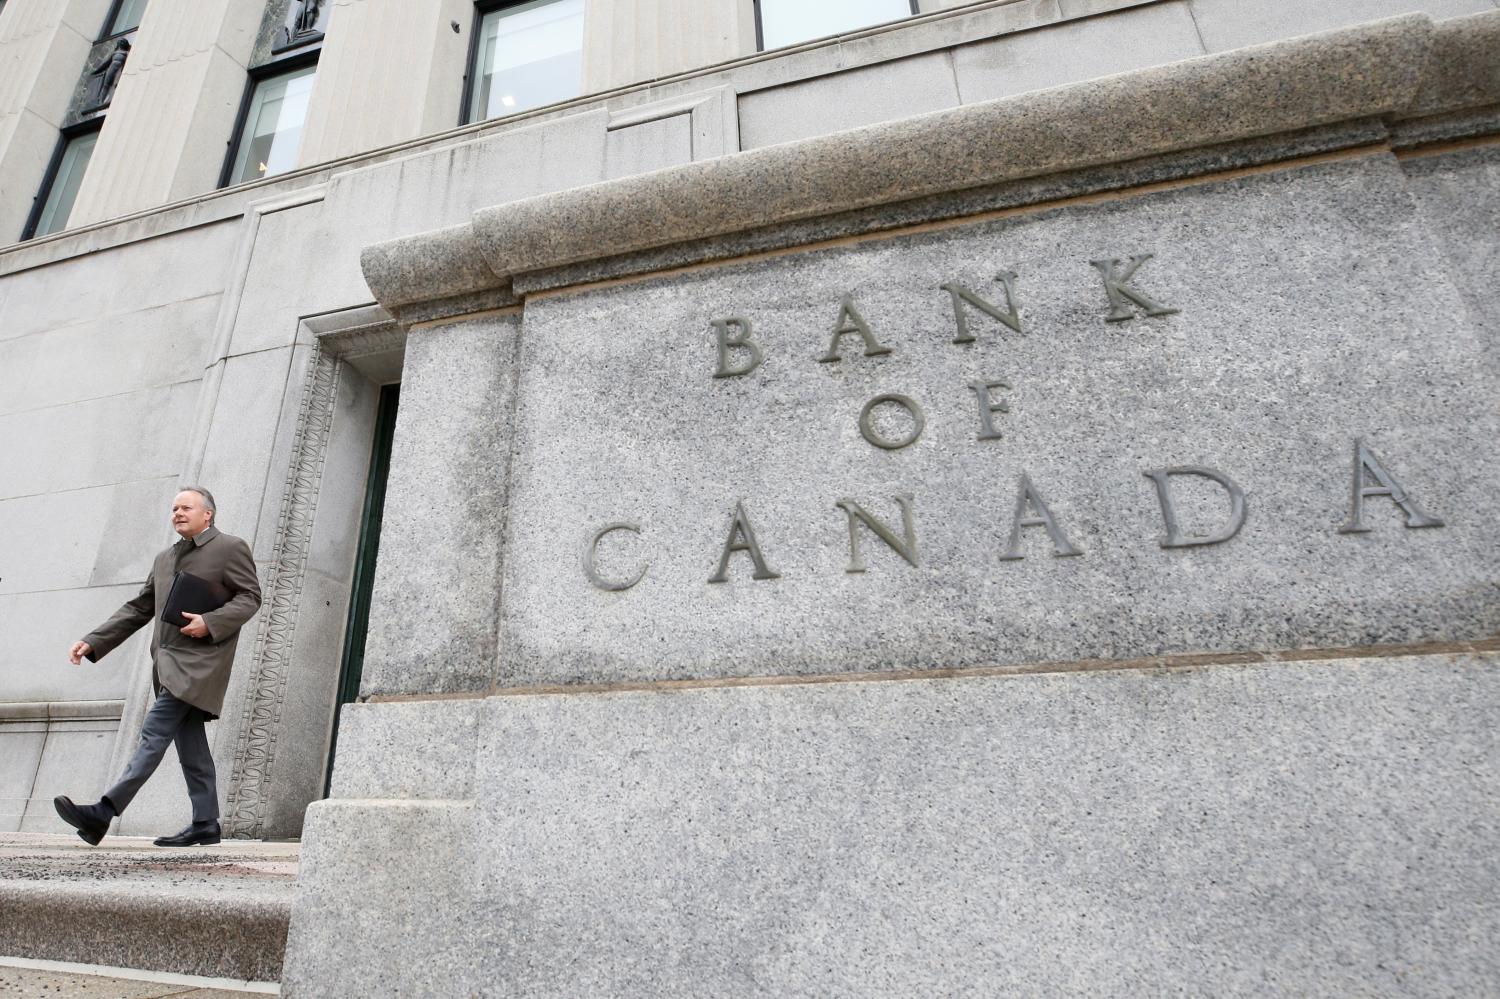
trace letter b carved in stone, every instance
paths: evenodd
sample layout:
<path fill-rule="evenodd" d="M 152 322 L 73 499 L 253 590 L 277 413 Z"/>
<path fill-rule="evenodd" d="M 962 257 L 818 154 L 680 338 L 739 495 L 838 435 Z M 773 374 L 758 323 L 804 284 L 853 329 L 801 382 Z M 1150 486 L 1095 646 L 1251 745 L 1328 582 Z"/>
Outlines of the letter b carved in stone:
<path fill-rule="evenodd" d="M 710 321 L 716 335 L 717 353 L 717 365 L 713 378 L 722 378 L 743 376 L 755 370 L 765 358 L 761 346 L 753 339 L 751 321 L 739 315 Z M 737 361 L 731 354 L 731 347 L 747 351 L 747 356 Z"/>

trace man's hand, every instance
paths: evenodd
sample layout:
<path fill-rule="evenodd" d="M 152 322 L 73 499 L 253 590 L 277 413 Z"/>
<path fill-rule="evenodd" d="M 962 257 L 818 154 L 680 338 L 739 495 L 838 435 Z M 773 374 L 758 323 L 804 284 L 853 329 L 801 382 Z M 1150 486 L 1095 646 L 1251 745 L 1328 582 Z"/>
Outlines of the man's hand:
<path fill-rule="evenodd" d="M 81 640 L 76 642 L 70 647 L 69 654 L 69 660 L 72 665 L 80 665 L 83 657 L 92 653 L 93 649 L 88 643 Z"/>
<path fill-rule="evenodd" d="M 203 638 L 209 636 L 209 631 L 203 619 L 202 615 L 183 612 L 183 616 L 188 619 L 188 624 L 180 628 L 181 633 L 191 638 Z"/>

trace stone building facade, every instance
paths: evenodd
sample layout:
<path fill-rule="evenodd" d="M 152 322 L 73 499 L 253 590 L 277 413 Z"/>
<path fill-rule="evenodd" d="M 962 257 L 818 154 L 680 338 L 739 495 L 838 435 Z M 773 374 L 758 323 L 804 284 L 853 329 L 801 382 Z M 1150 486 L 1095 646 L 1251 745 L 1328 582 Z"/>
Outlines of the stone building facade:
<path fill-rule="evenodd" d="M 1009 0 L 828 4 L 844 20 L 814 23 L 775 0 L 564 0 L 519 4 L 377 0 L 6 0 L 0 16 L 0 607 L 0 829 L 59 830 L 50 797 L 96 793 L 127 756 L 150 693 L 145 640 L 75 670 L 63 650 L 134 591 L 169 534 L 163 511 L 181 482 L 210 485 L 225 529 L 251 540 L 265 592 L 212 737 L 230 833 L 305 841 L 284 982 L 287 995 L 841 995 L 1224 992 L 1469 994 L 1494 978 L 1500 618 L 1493 279 L 1500 256 L 1500 13 L 1492 0 Z M 120 824 L 126 834 L 176 829 L 187 801 L 170 761 Z"/>

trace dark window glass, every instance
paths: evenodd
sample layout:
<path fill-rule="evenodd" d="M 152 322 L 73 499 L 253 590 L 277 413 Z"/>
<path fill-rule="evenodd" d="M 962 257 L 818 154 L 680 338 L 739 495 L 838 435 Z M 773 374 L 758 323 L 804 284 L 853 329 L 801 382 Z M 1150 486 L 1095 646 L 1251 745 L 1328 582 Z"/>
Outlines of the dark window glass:
<path fill-rule="evenodd" d="M 756 8 L 762 49 L 767 50 L 796 44 L 810 40 L 905 18 L 915 13 L 914 0 L 757 0 Z"/>
<path fill-rule="evenodd" d="M 139 26 L 147 0 L 121 0 L 106 32 L 107 36 L 114 35 L 133 30 Z"/>
<path fill-rule="evenodd" d="M 306 66 L 255 82 L 242 130 L 238 138 L 226 183 L 232 185 L 275 175 L 291 169 L 296 165 L 310 95 L 315 77 L 316 65 Z"/>
<path fill-rule="evenodd" d="M 475 37 L 474 69 L 466 121 L 476 121 L 510 114 L 576 97 L 581 93 L 584 0 L 535 0 L 487 12 Z"/>
<path fill-rule="evenodd" d="M 32 236 L 41 236 L 62 230 L 66 226 L 99 134 L 96 130 L 71 138 L 66 144 L 56 170 L 48 180 L 42 207 Z"/>

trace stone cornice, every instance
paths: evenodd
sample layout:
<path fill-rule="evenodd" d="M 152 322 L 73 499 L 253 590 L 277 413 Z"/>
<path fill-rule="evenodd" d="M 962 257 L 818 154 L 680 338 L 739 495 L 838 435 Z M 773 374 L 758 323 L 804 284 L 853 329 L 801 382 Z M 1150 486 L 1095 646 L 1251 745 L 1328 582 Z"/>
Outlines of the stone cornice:
<path fill-rule="evenodd" d="M 1500 16 L 1500 10 L 1435 23 L 1425 15 L 1409 15 L 845 131 L 479 209 L 465 224 L 368 246 L 361 257 L 365 278 L 379 303 L 398 315 L 421 303 L 506 291 L 516 275 L 889 204 L 1363 119 L 1405 120 L 1500 104 Z"/>

